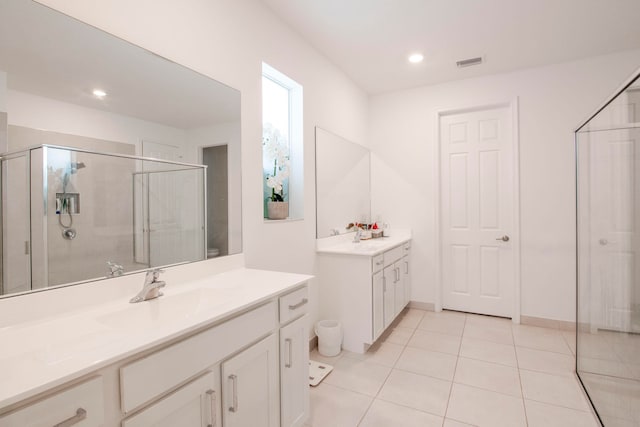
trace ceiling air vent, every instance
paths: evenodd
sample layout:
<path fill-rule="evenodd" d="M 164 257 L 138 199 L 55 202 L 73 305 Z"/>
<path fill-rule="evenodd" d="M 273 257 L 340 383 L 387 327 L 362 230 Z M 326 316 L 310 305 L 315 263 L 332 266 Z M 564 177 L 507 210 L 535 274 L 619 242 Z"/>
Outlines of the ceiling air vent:
<path fill-rule="evenodd" d="M 456 63 L 459 68 L 482 64 L 483 60 L 482 57 L 476 57 L 474 58 L 466 59 L 458 61 Z"/>

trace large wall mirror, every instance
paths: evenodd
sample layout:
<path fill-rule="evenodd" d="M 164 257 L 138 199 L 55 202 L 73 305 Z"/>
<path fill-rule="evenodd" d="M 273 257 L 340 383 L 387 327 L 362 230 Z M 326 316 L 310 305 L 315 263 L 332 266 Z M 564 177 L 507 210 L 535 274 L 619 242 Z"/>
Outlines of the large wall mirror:
<path fill-rule="evenodd" d="M 37 3 L 23 0 L 0 1 L 0 127 L 2 243 L 0 295 L 4 296 L 119 275 L 165 265 L 195 261 L 241 252 L 240 91 Z"/>
<path fill-rule="evenodd" d="M 370 151 L 365 147 L 347 140 L 322 128 L 316 127 L 316 231 L 317 239 L 347 232 L 347 225 L 354 222 L 369 223 L 371 219 L 370 184 Z"/>

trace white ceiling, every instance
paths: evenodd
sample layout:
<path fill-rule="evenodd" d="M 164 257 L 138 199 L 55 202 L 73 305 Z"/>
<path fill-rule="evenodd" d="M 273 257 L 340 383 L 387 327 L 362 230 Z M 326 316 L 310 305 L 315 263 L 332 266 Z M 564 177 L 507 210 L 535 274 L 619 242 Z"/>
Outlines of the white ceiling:
<path fill-rule="evenodd" d="M 341 69 L 364 90 L 372 94 L 566 61 L 640 47 L 640 0 L 262 0 L 278 15 Z M 456 68 L 455 61 L 478 56 L 484 57 L 484 64 L 462 69 Z M 408 63 L 406 58 L 413 50 L 425 54 L 425 61 L 417 66 Z"/>

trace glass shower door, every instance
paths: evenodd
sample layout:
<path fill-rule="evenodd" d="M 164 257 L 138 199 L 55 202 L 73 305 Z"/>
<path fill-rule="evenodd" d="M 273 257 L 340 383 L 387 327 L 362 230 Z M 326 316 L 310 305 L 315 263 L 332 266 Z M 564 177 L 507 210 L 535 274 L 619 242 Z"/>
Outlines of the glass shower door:
<path fill-rule="evenodd" d="M 578 273 L 577 302 L 577 372 L 603 424 L 607 426 L 640 425 L 640 315 L 640 177 L 640 88 L 632 85 L 615 98 L 576 133 L 577 163 L 577 203 Z"/>
<path fill-rule="evenodd" d="M 31 250 L 30 231 L 30 176 L 29 171 L 30 157 L 27 151 L 13 157 L 3 158 L 1 163 L 2 175 L 2 206 L 4 207 L 2 217 L 2 286 L 0 286 L 0 294 L 7 294 L 31 290 L 31 263 L 30 254 Z"/>

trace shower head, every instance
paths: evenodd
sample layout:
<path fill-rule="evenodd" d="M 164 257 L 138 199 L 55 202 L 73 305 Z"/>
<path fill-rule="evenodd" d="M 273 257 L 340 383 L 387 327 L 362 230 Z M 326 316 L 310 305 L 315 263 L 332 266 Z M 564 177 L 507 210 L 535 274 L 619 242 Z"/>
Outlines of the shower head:
<path fill-rule="evenodd" d="M 70 174 L 74 174 L 77 173 L 78 170 L 86 167 L 87 166 L 83 163 L 85 162 L 74 162 L 69 164 L 69 172 Z"/>

